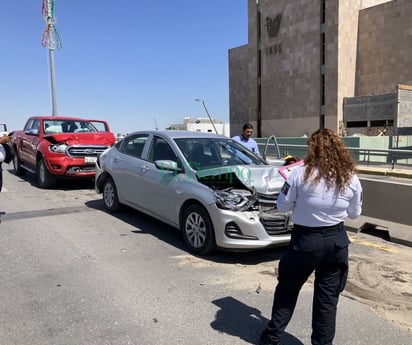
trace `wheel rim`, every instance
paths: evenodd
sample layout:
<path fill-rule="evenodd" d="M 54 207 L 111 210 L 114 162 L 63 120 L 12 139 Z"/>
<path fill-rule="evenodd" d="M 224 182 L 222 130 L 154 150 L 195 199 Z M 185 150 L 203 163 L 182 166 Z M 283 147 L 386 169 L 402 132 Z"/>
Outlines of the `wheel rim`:
<path fill-rule="evenodd" d="M 105 203 L 108 207 L 112 207 L 114 202 L 114 189 L 112 184 L 110 183 L 106 183 L 104 189 L 103 194 Z"/>
<path fill-rule="evenodd" d="M 187 217 L 185 225 L 185 230 L 186 236 L 190 244 L 195 248 L 199 248 L 205 243 L 207 231 L 207 228 L 204 220 L 200 214 L 193 212 Z"/>
<path fill-rule="evenodd" d="M 44 183 L 45 179 L 45 174 L 46 174 L 45 170 L 45 166 L 43 162 L 40 162 L 39 169 L 39 178 L 41 183 Z"/>
<path fill-rule="evenodd" d="M 14 158 L 13 156 L 13 161 L 14 169 L 17 170 L 18 170 L 19 166 L 18 167 L 18 162 L 19 164 L 17 154 L 15 154 Z"/>

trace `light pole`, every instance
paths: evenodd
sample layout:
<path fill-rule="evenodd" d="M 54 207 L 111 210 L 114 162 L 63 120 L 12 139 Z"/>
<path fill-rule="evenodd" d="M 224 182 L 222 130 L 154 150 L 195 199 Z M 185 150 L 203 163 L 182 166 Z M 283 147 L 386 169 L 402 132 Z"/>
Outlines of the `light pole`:
<path fill-rule="evenodd" d="M 52 100 L 52 114 L 53 116 L 57 115 L 57 108 L 56 93 L 55 78 L 54 55 L 54 51 L 61 48 L 61 44 L 59 35 L 55 27 L 57 21 L 54 15 L 54 0 L 42 0 L 42 13 L 44 17 L 46 24 L 46 28 L 43 34 L 42 39 L 42 43 L 43 47 L 48 47 L 49 51 L 50 69 L 51 86 Z"/>
<path fill-rule="evenodd" d="M 202 102 L 204 108 L 212 125 L 214 129 L 216 134 L 218 134 L 217 130 L 213 121 L 205 104 L 204 99 L 199 98 L 195 98 L 197 99 L 193 99 L 198 102 Z"/>

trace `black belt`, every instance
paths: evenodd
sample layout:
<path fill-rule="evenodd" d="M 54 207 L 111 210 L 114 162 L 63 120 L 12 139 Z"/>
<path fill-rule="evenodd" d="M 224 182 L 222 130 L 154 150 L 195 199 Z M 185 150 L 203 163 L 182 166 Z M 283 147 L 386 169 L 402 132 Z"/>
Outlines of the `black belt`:
<path fill-rule="evenodd" d="M 344 223 L 342 222 L 335 225 L 319 227 L 309 227 L 297 224 L 294 224 L 294 230 L 304 233 L 327 233 L 343 231 L 344 229 Z"/>

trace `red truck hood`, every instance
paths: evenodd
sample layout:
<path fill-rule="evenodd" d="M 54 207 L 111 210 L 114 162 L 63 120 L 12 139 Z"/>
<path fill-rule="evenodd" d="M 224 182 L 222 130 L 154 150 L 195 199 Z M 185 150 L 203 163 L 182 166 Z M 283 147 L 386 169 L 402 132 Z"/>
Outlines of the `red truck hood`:
<path fill-rule="evenodd" d="M 113 133 L 107 132 L 95 132 L 91 133 L 72 133 L 50 134 L 43 137 L 51 143 L 63 143 L 67 145 L 73 145 L 86 144 L 99 145 L 112 146 L 115 142 L 115 138 Z"/>

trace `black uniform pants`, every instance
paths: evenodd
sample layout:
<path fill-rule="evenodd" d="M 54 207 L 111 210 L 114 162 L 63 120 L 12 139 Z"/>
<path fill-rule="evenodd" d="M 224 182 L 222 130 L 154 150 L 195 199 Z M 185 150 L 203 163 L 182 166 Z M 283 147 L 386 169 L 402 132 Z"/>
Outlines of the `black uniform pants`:
<path fill-rule="evenodd" d="M 348 271 L 348 249 L 349 241 L 342 222 L 336 226 L 316 228 L 312 228 L 296 225 L 292 233 L 291 244 L 289 249 L 279 262 L 278 279 L 278 284 L 275 291 L 272 312 L 272 317 L 268 327 L 280 339 L 293 314 L 301 288 L 311 274 L 315 271 L 314 292 L 312 311 L 312 345 L 332 345 L 335 333 L 336 313 L 339 296 L 343 290 L 346 282 Z"/>

